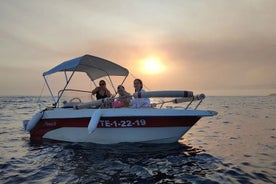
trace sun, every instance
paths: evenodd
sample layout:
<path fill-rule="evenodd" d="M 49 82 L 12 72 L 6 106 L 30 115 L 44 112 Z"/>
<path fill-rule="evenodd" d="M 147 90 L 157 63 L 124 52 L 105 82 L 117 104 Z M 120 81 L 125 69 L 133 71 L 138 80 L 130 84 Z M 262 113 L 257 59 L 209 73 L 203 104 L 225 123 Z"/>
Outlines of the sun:
<path fill-rule="evenodd" d="M 162 72 L 164 70 L 164 66 L 163 65 L 159 59 L 154 57 L 151 57 L 144 59 L 143 64 L 143 68 L 144 72 L 148 73 L 149 74 L 156 74 Z"/>

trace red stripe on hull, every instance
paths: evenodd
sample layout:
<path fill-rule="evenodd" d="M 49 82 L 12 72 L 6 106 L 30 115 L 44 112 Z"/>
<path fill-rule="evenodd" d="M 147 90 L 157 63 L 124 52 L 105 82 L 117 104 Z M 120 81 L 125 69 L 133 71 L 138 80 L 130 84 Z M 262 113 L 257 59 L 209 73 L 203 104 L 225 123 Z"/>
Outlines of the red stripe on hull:
<path fill-rule="evenodd" d="M 156 117 L 151 116 L 149 117 L 135 117 L 102 117 L 98 123 L 97 128 L 138 128 L 161 127 L 190 127 L 194 125 L 201 117 L 197 116 L 190 116 L 182 117 L 184 116 L 164 117 L 160 116 Z M 90 118 L 63 118 L 59 119 L 44 119 L 40 120 L 34 128 L 30 131 L 31 138 L 42 138 L 44 134 L 52 130 L 65 127 L 88 127 L 89 121 L 90 123 Z"/>

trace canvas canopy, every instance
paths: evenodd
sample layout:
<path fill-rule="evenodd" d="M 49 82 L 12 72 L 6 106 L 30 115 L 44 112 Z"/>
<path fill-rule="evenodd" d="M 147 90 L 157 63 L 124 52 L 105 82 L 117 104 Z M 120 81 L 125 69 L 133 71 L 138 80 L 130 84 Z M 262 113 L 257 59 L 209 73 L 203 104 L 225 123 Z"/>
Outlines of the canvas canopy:
<path fill-rule="evenodd" d="M 47 71 L 43 73 L 43 76 L 45 76 L 58 72 L 72 71 L 72 72 L 76 71 L 80 72 L 84 72 L 89 76 L 91 80 L 93 80 L 106 76 L 127 76 L 129 72 L 127 69 L 110 61 L 97 57 L 90 55 L 86 55 L 70 60 L 66 61 Z"/>

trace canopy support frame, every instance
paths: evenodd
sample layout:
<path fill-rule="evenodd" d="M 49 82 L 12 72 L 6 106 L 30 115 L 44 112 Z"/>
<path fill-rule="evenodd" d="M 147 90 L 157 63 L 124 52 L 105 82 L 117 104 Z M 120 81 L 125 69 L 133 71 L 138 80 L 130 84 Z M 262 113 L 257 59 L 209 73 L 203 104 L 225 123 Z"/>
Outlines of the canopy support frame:
<path fill-rule="evenodd" d="M 43 76 L 48 89 L 51 95 L 53 102 L 54 100 L 53 107 L 55 108 L 57 107 L 60 99 L 68 85 L 72 78 L 75 72 L 75 69 L 72 73 L 69 77 L 69 79 L 67 74 L 65 69 L 64 74 L 65 72 L 66 83 L 63 89 L 62 88 L 60 95 L 59 93 L 56 100 L 55 98 L 48 82 L 46 76 Z"/>

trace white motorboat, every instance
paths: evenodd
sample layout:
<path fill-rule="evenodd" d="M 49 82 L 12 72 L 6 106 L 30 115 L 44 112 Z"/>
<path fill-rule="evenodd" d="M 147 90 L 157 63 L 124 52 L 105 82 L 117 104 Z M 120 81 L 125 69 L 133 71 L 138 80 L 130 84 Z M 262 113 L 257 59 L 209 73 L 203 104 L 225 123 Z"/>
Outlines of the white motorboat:
<path fill-rule="evenodd" d="M 26 131 L 30 132 L 30 140 L 47 140 L 73 142 L 87 142 L 103 144 L 111 144 L 125 142 L 162 143 L 168 143 L 177 142 L 201 117 L 217 115 L 216 111 L 205 110 L 196 110 L 206 95 L 193 95 L 193 92 L 180 90 L 168 91 L 150 91 L 142 93 L 133 93 L 132 98 L 160 98 L 171 99 L 162 102 L 157 106 L 152 103 L 152 107 L 142 108 L 127 107 L 121 108 L 101 108 L 101 104 L 109 102 L 115 98 L 109 98 L 84 102 L 79 98 L 74 98 L 68 102 L 61 103 L 62 98 L 66 92 L 71 91 L 83 93 L 91 93 L 91 91 L 86 91 L 78 89 L 68 89 L 68 85 L 76 73 L 83 72 L 95 85 L 95 81 L 107 76 L 113 87 L 112 76 L 119 76 L 123 77 L 122 85 L 129 73 L 127 69 L 112 62 L 101 58 L 89 55 L 85 55 L 80 57 L 64 62 L 49 70 L 43 73 L 43 77 L 51 95 L 53 105 L 42 110 L 34 115 L 31 120 L 27 120 L 23 121 L 24 127 Z M 65 86 L 59 91 L 57 95 L 54 95 L 47 79 L 47 76 L 63 72 L 66 80 Z M 187 107 L 164 107 L 163 104 L 168 102 L 177 103 L 187 103 Z M 190 105 L 196 103 L 193 109 Z"/>

